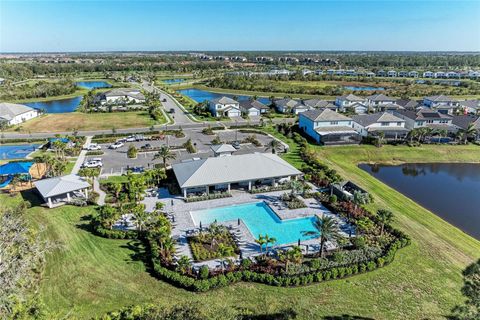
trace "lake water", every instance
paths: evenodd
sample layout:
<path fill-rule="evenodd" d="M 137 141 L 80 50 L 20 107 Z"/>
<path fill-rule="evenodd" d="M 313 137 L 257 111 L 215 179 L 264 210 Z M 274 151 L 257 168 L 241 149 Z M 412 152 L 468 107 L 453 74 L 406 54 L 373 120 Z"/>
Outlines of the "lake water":
<path fill-rule="evenodd" d="M 166 79 L 161 81 L 167 84 L 172 84 L 181 83 L 185 81 L 184 79 Z"/>
<path fill-rule="evenodd" d="M 81 82 L 76 82 L 76 85 L 84 88 L 91 89 L 104 88 L 108 88 L 112 87 L 108 82 L 104 81 L 79 81 Z"/>
<path fill-rule="evenodd" d="M 238 101 L 242 101 L 247 100 L 251 98 L 251 96 L 243 95 L 239 95 L 223 93 L 217 93 L 199 89 L 185 89 L 183 90 L 178 90 L 179 93 L 189 97 L 195 101 L 200 103 L 205 101 L 205 100 L 209 101 L 216 98 L 225 96 L 231 98 L 236 97 Z M 269 98 L 259 97 L 258 100 L 268 106 L 270 102 Z"/>
<path fill-rule="evenodd" d="M 82 99 L 82 95 L 77 97 L 65 99 L 46 101 L 37 102 L 23 103 L 26 105 L 38 109 L 43 110 L 47 113 L 67 113 L 74 112 L 79 106 Z"/>
<path fill-rule="evenodd" d="M 358 166 L 383 182 L 402 193 L 447 221 L 461 229 L 465 232 L 480 240 L 480 164 L 472 164 L 438 163 L 436 164 L 407 164 L 396 166 L 362 164 Z"/>
<path fill-rule="evenodd" d="M 347 90 L 358 91 L 383 91 L 386 89 L 382 87 L 363 86 L 344 86 L 343 88 Z"/>

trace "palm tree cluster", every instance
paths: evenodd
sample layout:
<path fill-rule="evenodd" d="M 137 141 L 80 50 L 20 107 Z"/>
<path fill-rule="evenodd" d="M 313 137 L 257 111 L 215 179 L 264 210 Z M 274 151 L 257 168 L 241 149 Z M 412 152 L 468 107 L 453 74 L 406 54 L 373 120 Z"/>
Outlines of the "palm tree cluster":
<path fill-rule="evenodd" d="M 176 156 L 170 149 L 170 148 L 165 145 L 162 145 L 159 150 L 154 156 L 154 160 L 158 159 L 162 159 L 164 168 L 166 171 L 167 165 L 167 161 L 169 160 L 173 160 L 177 157 Z"/>
<path fill-rule="evenodd" d="M 34 157 L 34 161 L 38 164 L 42 163 L 46 165 L 46 170 L 45 175 L 48 177 L 53 177 L 62 175 L 65 170 L 67 165 L 67 161 L 65 157 L 57 154 L 47 153 L 49 152 L 44 152 Z M 40 175 L 39 167 L 37 165 L 38 174 Z"/>

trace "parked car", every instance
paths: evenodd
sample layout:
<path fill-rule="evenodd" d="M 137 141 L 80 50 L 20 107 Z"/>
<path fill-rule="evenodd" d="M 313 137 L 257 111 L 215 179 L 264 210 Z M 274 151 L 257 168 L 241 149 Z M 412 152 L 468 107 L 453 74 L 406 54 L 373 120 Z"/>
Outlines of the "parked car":
<path fill-rule="evenodd" d="M 129 136 L 124 139 L 125 142 L 132 142 L 137 141 L 136 137 L 132 135 L 133 136 Z"/>
<path fill-rule="evenodd" d="M 97 159 L 92 159 L 87 161 L 83 163 L 82 167 L 85 168 L 100 168 L 104 165 L 103 164 L 101 160 L 102 159 L 95 158 Z"/>
<path fill-rule="evenodd" d="M 124 146 L 124 143 L 123 143 L 119 141 L 118 141 L 114 143 L 109 146 L 109 149 L 116 149 L 120 148 Z"/>
<path fill-rule="evenodd" d="M 236 141 L 235 140 L 232 144 L 233 147 L 238 150 L 240 149 L 240 142 Z"/>
<path fill-rule="evenodd" d="M 148 143 L 142 146 L 141 147 L 140 149 L 145 150 L 151 150 L 152 148 L 151 144 Z"/>
<path fill-rule="evenodd" d="M 96 143 L 91 143 L 86 149 L 86 150 L 91 151 L 101 150 L 101 146 Z"/>
<path fill-rule="evenodd" d="M 170 108 L 169 113 L 173 114 L 174 112 L 175 114 L 175 109 L 174 108 Z"/>
<path fill-rule="evenodd" d="M 163 97 L 162 102 L 166 102 L 167 100 L 168 99 L 164 98 Z"/>

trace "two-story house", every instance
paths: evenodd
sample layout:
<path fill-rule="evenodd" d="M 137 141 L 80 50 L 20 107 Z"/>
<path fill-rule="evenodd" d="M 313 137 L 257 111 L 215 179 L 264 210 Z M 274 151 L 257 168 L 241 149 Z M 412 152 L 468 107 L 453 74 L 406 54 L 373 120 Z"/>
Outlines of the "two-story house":
<path fill-rule="evenodd" d="M 389 104 L 395 103 L 396 99 L 394 98 L 389 97 L 383 94 L 375 94 L 366 97 L 366 102 L 367 106 L 371 107 L 371 109 L 376 110 L 380 108 L 381 106 Z"/>
<path fill-rule="evenodd" d="M 458 106 L 458 102 L 455 100 L 447 96 L 443 95 L 438 95 L 434 96 L 424 97 L 423 103 L 424 105 L 441 113 L 452 114 L 453 114 L 454 109 Z"/>
<path fill-rule="evenodd" d="M 480 116 L 476 115 L 470 115 L 453 116 L 452 122 L 455 127 L 460 130 L 464 130 L 468 128 L 471 124 L 476 130 L 476 132 L 474 137 L 476 141 L 480 140 Z"/>
<path fill-rule="evenodd" d="M 214 117 L 220 117 L 224 116 L 229 117 L 241 117 L 241 111 L 239 103 L 235 100 L 231 98 L 223 96 L 218 98 L 212 99 L 209 104 L 209 109 Z"/>
<path fill-rule="evenodd" d="M 362 136 L 372 136 L 376 135 L 381 132 L 384 134 L 385 139 L 392 140 L 396 140 L 405 138 L 409 130 L 405 126 L 406 121 L 390 113 L 384 112 L 379 112 L 379 113 L 364 115 L 356 115 L 352 117 L 353 121 L 353 126 L 356 131 Z"/>
<path fill-rule="evenodd" d="M 419 111 L 403 110 L 395 111 L 393 114 L 396 116 L 405 120 L 405 127 L 410 130 L 418 128 L 427 127 L 434 129 L 445 129 L 451 132 L 457 131 L 452 124 L 452 116 L 432 110 L 428 109 L 420 109 Z"/>
<path fill-rule="evenodd" d="M 307 135 L 319 143 L 324 144 L 354 144 L 359 143 L 360 139 L 361 139 L 358 133 L 353 128 L 353 120 L 346 116 L 338 113 L 329 109 L 315 109 L 301 113 L 299 117 L 299 128 Z"/>
<path fill-rule="evenodd" d="M 363 98 L 356 96 L 352 94 L 347 94 L 349 95 L 340 96 L 336 98 L 335 103 L 339 108 L 339 110 L 343 112 L 348 111 L 352 111 L 358 114 L 362 114 L 367 112 L 368 110 L 368 106 Z"/>

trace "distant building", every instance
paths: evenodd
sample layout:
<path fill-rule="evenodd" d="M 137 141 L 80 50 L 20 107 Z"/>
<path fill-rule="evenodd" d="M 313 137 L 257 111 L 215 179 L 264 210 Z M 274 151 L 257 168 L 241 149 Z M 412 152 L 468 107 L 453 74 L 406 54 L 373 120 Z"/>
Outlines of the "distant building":
<path fill-rule="evenodd" d="M 244 100 L 239 103 L 241 112 L 249 116 L 259 116 L 263 113 L 264 113 L 268 112 L 269 108 L 258 100 Z"/>
<path fill-rule="evenodd" d="M 141 93 L 140 89 L 130 88 L 117 88 L 105 92 L 100 94 L 100 100 L 101 104 L 111 104 L 136 103 L 145 103 L 146 99 L 144 95 Z"/>
<path fill-rule="evenodd" d="M 397 99 L 395 102 L 395 103 L 405 109 L 410 110 L 415 110 L 419 107 L 419 103 L 418 102 L 414 100 L 404 99 Z"/>
<path fill-rule="evenodd" d="M 463 112 L 469 114 L 478 114 L 480 111 L 480 100 L 463 100 L 465 101 L 460 101 L 458 102 L 460 110 L 461 108 Z"/>
<path fill-rule="evenodd" d="M 395 103 L 396 99 L 394 98 L 389 97 L 383 94 L 375 94 L 366 97 L 366 104 L 371 107 L 375 110 L 379 107 L 383 105 L 394 103 Z"/>
<path fill-rule="evenodd" d="M 315 99 L 310 99 L 308 100 L 304 100 L 303 102 L 304 104 L 312 109 L 327 108 L 334 111 L 338 111 L 339 107 L 325 100 Z"/>
<path fill-rule="evenodd" d="M 0 122 L 4 123 L 7 125 L 16 125 L 24 122 L 39 116 L 40 115 L 40 111 L 36 109 L 23 105 L 4 102 L 0 104 Z"/>
<path fill-rule="evenodd" d="M 434 73 L 430 71 L 427 71 L 423 73 L 423 77 L 426 78 L 432 78 L 434 77 Z"/>
<path fill-rule="evenodd" d="M 389 70 L 387 73 L 387 77 L 397 77 L 397 71 L 393 70 Z"/>
<path fill-rule="evenodd" d="M 354 112 L 358 114 L 366 113 L 368 110 L 368 106 L 364 99 L 360 97 L 356 96 L 352 94 L 347 94 L 349 95 L 340 96 L 336 98 L 335 103 L 339 108 L 339 110 L 343 112 L 348 111 L 350 111 Z"/>
<path fill-rule="evenodd" d="M 278 112 L 283 113 L 293 113 L 301 110 L 305 111 L 306 106 L 303 105 L 300 101 L 292 99 L 279 99 L 274 101 L 275 108 L 276 108 Z"/>
<path fill-rule="evenodd" d="M 417 78 L 419 75 L 417 71 L 410 71 L 408 75 L 409 75 L 409 77 Z"/>

